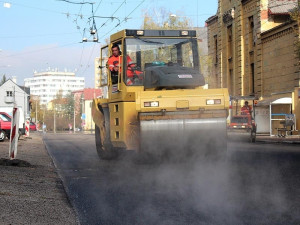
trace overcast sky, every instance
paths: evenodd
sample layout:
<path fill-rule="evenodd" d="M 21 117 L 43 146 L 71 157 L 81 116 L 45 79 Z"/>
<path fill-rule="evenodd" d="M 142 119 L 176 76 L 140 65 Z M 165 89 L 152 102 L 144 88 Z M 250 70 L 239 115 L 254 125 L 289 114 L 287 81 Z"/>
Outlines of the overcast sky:
<path fill-rule="evenodd" d="M 17 76 L 17 82 L 20 86 L 24 84 L 24 78 L 33 77 L 33 71 L 41 72 L 49 68 L 76 72 L 76 76 L 80 76 L 85 77 L 86 87 L 94 87 L 94 59 L 99 56 L 99 50 L 101 46 L 109 36 L 113 33 L 123 29 L 136 29 L 141 28 L 144 14 L 149 10 L 157 12 L 153 20 L 160 21 L 159 9 L 163 8 L 172 14 L 189 17 L 194 26 L 205 26 L 205 20 L 216 13 L 217 9 L 217 0 L 191 0 L 187 1 L 179 0 L 97 0 L 90 1 L 76 0 L 13 0 L 11 1 L 0 1 L 0 79 L 4 73 L 7 78 Z M 87 37 L 90 41 L 93 37 L 90 34 L 90 28 L 93 25 L 91 17 L 94 13 L 95 17 L 95 25 L 98 31 L 99 43 L 88 42 L 86 43 L 80 43 L 83 37 Z M 74 4 L 83 2 L 86 4 Z"/>

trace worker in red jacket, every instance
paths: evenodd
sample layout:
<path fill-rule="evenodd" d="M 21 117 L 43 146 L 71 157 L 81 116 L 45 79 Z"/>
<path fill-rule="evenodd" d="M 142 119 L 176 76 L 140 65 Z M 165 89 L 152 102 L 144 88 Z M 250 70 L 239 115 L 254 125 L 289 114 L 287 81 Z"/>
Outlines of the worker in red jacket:
<path fill-rule="evenodd" d="M 249 104 L 248 106 L 248 100 L 247 102 L 246 100 L 244 105 L 241 109 L 241 113 L 242 115 L 246 115 L 251 114 L 252 110 L 252 108 Z"/>
<path fill-rule="evenodd" d="M 120 62 L 122 65 L 122 57 L 120 49 L 118 44 L 114 44 L 112 47 L 112 56 L 109 57 L 108 62 L 108 66 L 111 73 L 112 80 L 112 84 L 116 84 L 118 81 L 118 74 L 121 67 L 120 66 Z M 127 72 L 126 84 L 129 85 L 137 84 L 141 83 L 143 72 L 137 70 L 136 63 L 133 63 L 130 57 L 128 55 L 127 57 L 127 69 L 126 74 Z"/>
<path fill-rule="evenodd" d="M 122 58 L 120 49 L 118 44 L 114 44 L 112 47 L 112 54 L 109 58 L 108 61 L 108 65 L 109 69 L 111 72 L 112 84 L 116 84 L 118 81 L 118 75 L 120 68 L 121 63 L 122 65 Z M 127 64 L 128 64 L 132 61 L 130 57 L 128 55 L 127 57 Z"/>

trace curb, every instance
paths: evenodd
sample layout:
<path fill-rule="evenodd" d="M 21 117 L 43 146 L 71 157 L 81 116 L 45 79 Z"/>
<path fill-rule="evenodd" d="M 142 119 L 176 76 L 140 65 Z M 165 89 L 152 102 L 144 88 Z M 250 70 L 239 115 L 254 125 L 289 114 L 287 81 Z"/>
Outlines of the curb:
<path fill-rule="evenodd" d="M 285 140 L 279 139 L 281 140 L 277 139 L 264 139 L 256 138 L 256 142 L 272 143 L 281 144 L 300 144 L 300 140 L 291 140 L 289 139 Z"/>

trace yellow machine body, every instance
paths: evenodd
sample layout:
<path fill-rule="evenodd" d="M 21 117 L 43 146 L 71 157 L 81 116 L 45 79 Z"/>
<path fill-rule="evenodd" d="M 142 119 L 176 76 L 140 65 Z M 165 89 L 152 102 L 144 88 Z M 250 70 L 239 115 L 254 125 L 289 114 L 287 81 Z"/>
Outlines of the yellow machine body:
<path fill-rule="evenodd" d="M 126 84 L 125 67 L 125 62 L 123 62 L 124 70 L 119 72 L 117 83 L 113 84 L 107 64 L 108 55 L 111 55 L 111 46 L 116 43 L 120 44 L 122 52 L 126 51 L 126 43 L 125 39 L 132 36 L 136 38 L 137 30 L 123 30 L 111 36 L 110 44 L 101 49 L 100 66 L 100 81 L 105 80 L 101 85 L 103 92 L 102 98 L 97 98 L 93 100 L 92 109 L 92 116 L 96 126 L 96 142 L 97 148 L 103 148 L 99 151 L 107 151 L 104 146 L 109 143 L 110 149 L 117 148 L 140 151 L 156 149 L 163 145 L 172 148 L 172 144 L 181 145 L 182 148 L 188 148 L 188 144 L 191 142 L 198 146 L 204 138 L 207 140 L 206 144 L 210 144 L 215 139 L 222 138 L 226 139 L 226 119 L 228 115 L 229 101 L 228 89 L 205 89 L 201 86 L 196 86 L 190 83 L 186 89 L 184 85 L 178 87 L 160 86 L 159 88 L 150 86 L 156 81 L 158 75 L 152 75 L 155 79 L 147 84 L 145 80 L 141 85 L 131 86 Z M 167 33 L 162 36 L 156 36 L 164 31 L 150 33 L 150 38 L 143 42 L 152 44 L 149 49 L 161 39 L 168 37 L 171 41 L 182 40 L 182 36 L 171 33 Z M 167 65 L 174 65 L 170 63 L 166 64 L 159 62 L 163 66 L 153 67 L 153 70 L 160 69 L 167 69 Z M 142 38 L 147 38 L 145 30 L 144 35 L 136 39 L 137 43 L 143 41 Z M 187 74 L 173 76 L 183 77 L 183 80 L 192 76 Z M 144 80 L 147 77 L 146 66 L 140 70 L 144 71 Z M 168 75 L 160 75 L 162 80 Z M 151 71 L 147 74 L 153 74 L 156 72 Z M 177 67 L 172 67 L 175 72 Z M 189 37 L 189 39 L 195 39 L 195 37 Z M 186 45 L 181 43 L 176 46 L 182 45 Z M 143 55 L 136 58 L 143 58 Z"/>

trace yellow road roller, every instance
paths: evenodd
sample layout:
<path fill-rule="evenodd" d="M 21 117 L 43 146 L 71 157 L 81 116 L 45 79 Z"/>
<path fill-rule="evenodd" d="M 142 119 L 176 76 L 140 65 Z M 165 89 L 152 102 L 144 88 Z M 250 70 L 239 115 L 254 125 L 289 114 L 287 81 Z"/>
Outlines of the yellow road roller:
<path fill-rule="evenodd" d="M 227 149 L 227 142 L 226 119 L 228 115 L 229 103 L 229 97 L 227 88 L 213 89 L 204 89 L 205 81 L 203 76 L 200 72 L 200 67 L 196 34 L 196 30 L 132 30 L 126 29 L 111 35 L 109 44 L 101 48 L 99 63 L 99 86 L 102 90 L 102 95 L 94 99 L 92 105 L 92 116 L 95 123 L 95 136 L 97 153 L 101 159 L 112 159 L 118 156 L 118 152 L 125 150 L 134 150 L 140 153 L 148 153 L 160 156 L 165 154 L 182 155 L 191 154 L 212 155 L 225 153 Z"/>

